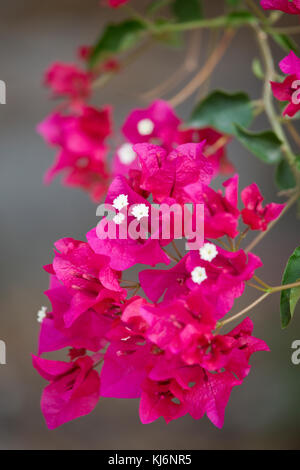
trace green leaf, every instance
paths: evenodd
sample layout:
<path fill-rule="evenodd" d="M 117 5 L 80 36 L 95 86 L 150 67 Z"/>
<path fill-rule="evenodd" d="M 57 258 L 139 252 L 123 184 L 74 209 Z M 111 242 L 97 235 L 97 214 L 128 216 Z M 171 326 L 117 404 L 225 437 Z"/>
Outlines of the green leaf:
<path fill-rule="evenodd" d="M 300 287 L 295 287 L 291 289 L 290 296 L 290 308 L 292 316 L 294 315 L 295 309 L 298 302 L 300 298 Z M 300 281 L 300 279 L 297 280 Z"/>
<path fill-rule="evenodd" d="M 282 328 L 286 328 L 289 324 L 293 317 L 295 307 L 298 300 L 299 300 L 300 295 L 297 300 L 297 293 L 293 292 L 293 297 L 291 301 L 291 289 L 288 289 L 281 292 L 280 306 L 281 322 Z M 282 285 L 293 283 L 300 279 L 300 247 L 298 247 L 289 259 L 285 269 L 282 281 Z M 292 302 L 292 308 L 290 307 Z"/>
<path fill-rule="evenodd" d="M 175 47 L 179 47 L 183 45 L 184 43 L 183 38 L 183 34 L 182 32 L 174 31 L 167 31 L 169 32 L 165 32 L 157 33 L 155 36 L 156 40 L 165 44 Z M 169 21 L 165 19 L 161 18 L 160 18 L 155 21 L 155 26 L 162 27 L 169 24 Z"/>
<path fill-rule="evenodd" d="M 264 72 L 260 61 L 258 58 L 254 58 L 252 64 L 252 71 L 253 73 L 256 77 L 257 78 L 261 80 L 264 79 Z"/>
<path fill-rule="evenodd" d="M 208 95 L 194 110 L 188 124 L 197 127 L 203 127 L 210 126 L 226 134 L 236 134 L 235 122 L 244 127 L 249 127 L 253 117 L 251 103 L 247 94 L 240 92 L 232 94 L 217 90 Z"/>
<path fill-rule="evenodd" d="M 238 7 L 241 3 L 242 0 L 226 0 L 226 4 L 230 7 L 234 8 Z"/>
<path fill-rule="evenodd" d="M 146 11 L 148 15 L 152 15 L 169 4 L 170 2 L 170 0 L 155 0 L 151 2 L 151 4 L 147 7 Z"/>
<path fill-rule="evenodd" d="M 108 56 L 112 54 L 116 54 L 130 48 L 136 44 L 141 34 L 145 29 L 145 25 L 141 21 L 129 19 L 117 24 L 109 24 L 105 29 L 93 49 L 89 63 L 92 68 Z"/>
<path fill-rule="evenodd" d="M 178 22 L 186 22 L 195 20 L 203 17 L 202 10 L 202 2 L 199 0 L 174 0 L 172 7 L 175 16 Z"/>
<path fill-rule="evenodd" d="M 277 185 L 280 190 L 286 190 L 295 187 L 296 183 L 294 175 L 289 165 L 285 159 L 282 159 L 279 163 L 276 169 L 275 180 L 275 181 Z"/>
<path fill-rule="evenodd" d="M 297 44 L 295 43 L 293 39 L 286 35 L 285 34 L 271 33 L 274 40 L 282 49 L 288 52 L 290 52 L 290 50 L 293 50 L 296 54 L 299 52 L 299 48 Z"/>
<path fill-rule="evenodd" d="M 233 11 L 227 15 L 227 18 L 228 26 L 234 26 L 242 24 L 249 24 L 256 23 L 257 19 L 253 14 L 248 11 Z"/>
<path fill-rule="evenodd" d="M 249 131 L 236 124 L 236 136 L 241 143 L 245 147 L 256 156 L 265 163 L 269 164 L 273 164 L 277 163 L 281 160 L 282 156 L 281 147 L 282 143 L 273 131 L 270 130 L 257 133 Z"/>

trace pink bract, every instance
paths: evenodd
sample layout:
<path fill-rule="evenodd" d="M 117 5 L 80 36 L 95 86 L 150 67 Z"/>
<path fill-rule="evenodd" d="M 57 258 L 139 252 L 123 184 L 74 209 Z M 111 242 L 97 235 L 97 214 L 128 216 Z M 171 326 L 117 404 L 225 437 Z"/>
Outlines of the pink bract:
<path fill-rule="evenodd" d="M 279 10 L 285 12 L 285 13 L 294 14 L 300 15 L 300 0 L 292 0 L 294 1 L 286 0 L 261 0 L 261 5 L 264 9 L 269 10 Z"/>

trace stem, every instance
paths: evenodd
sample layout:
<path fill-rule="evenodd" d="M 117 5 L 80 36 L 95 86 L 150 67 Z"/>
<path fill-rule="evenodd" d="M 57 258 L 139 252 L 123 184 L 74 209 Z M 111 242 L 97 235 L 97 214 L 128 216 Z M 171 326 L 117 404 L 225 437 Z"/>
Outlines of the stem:
<path fill-rule="evenodd" d="M 267 292 L 264 294 L 251 304 L 249 306 L 242 310 L 240 312 L 226 320 L 222 321 L 224 322 L 219 322 L 219 326 L 223 326 L 235 320 L 249 311 L 253 308 L 260 303 L 271 294 L 271 292 Z"/>
<path fill-rule="evenodd" d="M 260 7 L 259 8 L 253 0 L 246 0 L 246 3 L 248 6 L 259 19 L 264 23 L 266 23 L 268 19 L 267 18 L 262 11 Z"/>
<path fill-rule="evenodd" d="M 231 29 L 226 31 L 223 36 L 221 40 L 217 46 L 212 54 L 207 61 L 204 66 L 186 86 L 179 93 L 169 100 L 170 105 L 176 107 L 184 101 L 198 89 L 201 85 L 212 73 L 222 57 L 226 51 L 235 33 L 235 31 Z"/>
<path fill-rule="evenodd" d="M 279 286 L 277 287 L 271 287 L 268 291 L 247 307 L 242 310 L 235 315 L 222 322 L 218 322 L 217 327 L 217 329 L 219 329 L 225 325 L 235 320 L 249 311 L 253 308 L 260 303 L 271 294 L 296 287 L 300 287 L 300 282 L 298 281 L 299 282 Z"/>
<path fill-rule="evenodd" d="M 263 99 L 267 116 L 274 131 L 282 142 L 282 150 L 286 159 L 294 173 L 298 182 L 299 178 L 297 169 L 295 165 L 296 161 L 296 158 L 291 149 L 285 133 L 277 116 L 273 103 L 273 95 L 270 83 L 273 79 L 275 74 L 273 60 L 271 50 L 268 41 L 267 34 L 263 31 L 260 28 L 257 24 L 253 24 L 252 26 L 256 34 L 261 53 L 265 66 L 265 77 L 263 95 Z"/>
<path fill-rule="evenodd" d="M 140 288 L 140 284 L 133 293 L 132 296 L 133 297 L 136 295 Z"/>
<path fill-rule="evenodd" d="M 211 29 L 218 28 L 225 28 L 229 27 L 228 17 L 224 16 L 221 16 L 209 19 L 204 19 L 186 22 L 173 24 L 171 23 L 167 23 L 162 25 L 156 26 L 156 34 L 167 32 L 176 32 L 207 28 Z M 239 27 L 249 23 L 241 18 L 239 21 L 238 17 L 234 23 L 229 26 L 235 27 Z"/>
<path fill-rule="evenodd" d="M 227 143 L 231 140 L 231 137 L 227 135 L 224 135 L 221 137 L 212 145 L 204 152 L 205 156 L 208 157 L 214 154 L 215 153 Z"/>
<path fill-rule="evenodd" d="M 259 276 L 254 275 L 253 278 L 255 280 L 265 288 L 268 289 L 270 289 L 270 285 L 269 285 L 263 281 L 263 280 L 258 277 Z"/>
<path fill-rule="evenodd" d="M 247 253 L 253 249 L 269 232 L 276 224 L 281 218 L 293 205 L 299 198 L 300 197 L 300 193 L 297 191 L 288 201 L 285 206 L 278 218 L 272 221 L 269 225 L 266 231 L 262 232 L 246 247 L 245 252 Z"/>
<path fill-rule="evenodd" d="M 257 290 L 264 292 L 266 292 L 266 289 L 257 285 L 254 284 L 250 282 L 247 282 L 247 285 L 256 289 Z"/>
<path fill-rule="evenodd" d="M 287 35 L 294 34 L 300 34 L 300 26 L 293 26 L 289 27 L 281 27 L 271 28 L 267 30 L 271 33 L 284 34 L 289 34 Z"/>
<path fill-rule="evenodd" d="M 300 147 L 300 136 L 297 131 L 293 124 L 292 123 L 290 119 L 285 119 L 283 122 L 286 126 L 291 136 L 296 144 Z"/>
<path fill-rule="evenodd" d="M 171 243 L 177 255 L 181 260 L 183 257 L 178 248 L 174 240 L 173 239 Z"/>
<path fill-rule="evenodd" d="M 161 247 L 163 251 L 167 254 L 168 257 L 177 263 L 181 260 L 179 259 L 178 259 L 174 256 L 169 253 L 164 247 Z"/>
<path fill-rule="evenodd" d="M 151 100 L 168 92 L 170 88 L 175 88 L 187 75 L 191 73 L 197 68 L 198 62 L 198 57 L 201 37 L 199 35 L 199 31 L 195 31 L 192 36 L 184 62 L 182 66 L 181 66 L 163 82 L 151 89 L 145 92 L 141 96 L 141 98 L 147 100 Z"/>
<path fill-rule="evenodd" d="M 236 250 L 238 250 L 242 241 L 247 235 L 248 231 L 249 233 L 250 228 L 248 227 L 240 234 L 236 244 Z"/>
<path fill-rule="evenodd" d="M 120 64 L 122 69 L 128 66 L 132 63 L 138 58 L 139 58 L 141 54 L 145 52 L 153 43 L 152 39 L 150 38 L 132 51 L 123 59 Z M 100 75 L 100 77 L 94 81 L 92 85 L 93 89 L 99 88 L 102 87 L 108 83 L 111 79 L 112 78 L 118 74 L 115 72 L 109 72 L 102 75 Z"/>
<path fill-rule="evenodd" d="M 298 280 L 298 282 L 287 284 L 275 287 L 270 288 L 270 289 L 269 293 L 273 293 L 280 292 L 284 290 L 290 289 L 296 287 L 300 287 L 300 283 Z"/>

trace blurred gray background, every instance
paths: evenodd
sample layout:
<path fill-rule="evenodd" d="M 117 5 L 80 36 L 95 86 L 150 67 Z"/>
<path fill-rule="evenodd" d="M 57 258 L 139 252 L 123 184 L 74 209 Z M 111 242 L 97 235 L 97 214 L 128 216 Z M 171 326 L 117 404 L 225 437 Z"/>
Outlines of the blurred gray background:
<path fill-rule="evenodd" d="M 300 368 L 291 364 L 291 342 L 300 338 L 300 315 L 299 308 L 291 327 L 281 332 L 279 318 L 279 298 L 276 294 L 253 311 L 256 335 L 268 342 L 271 353 L 258 353 L 252 359 L 253 369 L 243 385 L 234 390 L 227 408 L 224 429 L 218 430 L 205 418 L 199 421 L 186 417 L 166 425 L 162 420 L 150 425 L 142 425 L 138 418 L 138 401 L 102 399 L 93 413 L 54 431 L 47 430 L 39 406 L 40 394 L 45 383 L 32 368 L 30 354 L 36 352 L 39 326 L 36 320 L 37 309 L 48 302 L 42 293 L 47 287 L 48 279 L 41 266 L 51 261 L 53 242 L 63 236 L 82 237 L 96 223 L 95 208 L 87 195 L 78 190 L 62 187 L 58 180 L 51 187 L 43 187 L 42 176 L 52 162 L 54 154 L 35 132 L 35 125 L 56 106 L 40 83 L 44 70 L 53 60 L 73 61 L 77 46 L 93 42 L 107 19 L 123 17 L 122 12 L 99 7 L 99 0 L 53 0 L 46 2 L 35 0 L 2 0 L 0 8 L 0 78 L 7 82 L 7 105 L 0 107 L 0 152 L 1 278 L 0 338 L 7 342 L 7 365 L 0 367 L 0 449 L 257 449 L 300 448 Z M 136 64 L 132 65 L 93 98 L 95 105 L 113 103 L 117 129 L 130 109 L 138 105 L 146 105 L 138 96 L 172 74 L 181 65 L 185 49 L 172 49 L 161 46 L 150 50 Z M 251 60 L 258 53 L 251 31 L 239 31 L 229 52 L 218 67 L 209 86 L 233 90 L 246 89 L 254 99 L 259 97 L 261 84 L 251 73 Z M 270 283 L 278 286 L 287 259 L 299 242 L 300 223 L 295 218 L 295 209 L 291 211 L 255 251 L 266 264 L 259 274 Z M 273 168 L 265 166 L 233 142 L 229 148 L 229 155 L 241 176 L 241 188 L 254 181 L 261 186 L 268 201 L 276 200 L 276 191 L 273 182 Z M 187 117 L 194 103 L 194 97 L 177 109 L 181 117 Z M 218 12 L 221 2 L 203 0 L 210 14 Z M 258 295 L 252 292 L 237 303 L 236 311 Z M 204 37 L 199 47 L 199 53 L 205 55 L 208 40 Z M 277 60 L 285 54 L 275 47 Z M 267 124 L 262 120 L 258 122 L 262 128 Z"/>

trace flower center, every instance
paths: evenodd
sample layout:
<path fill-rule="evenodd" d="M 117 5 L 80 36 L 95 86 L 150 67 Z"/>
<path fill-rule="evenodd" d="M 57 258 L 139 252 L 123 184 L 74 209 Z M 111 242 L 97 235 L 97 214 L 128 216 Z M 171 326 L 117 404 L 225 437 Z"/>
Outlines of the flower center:
<path fill-rule="evenodd" d="M 120 225 L 125 219 L 125 215 L 121 213 L 116 214 L 113 218 L 113 222 L 114 220 L 115 224 Z"/>
<path fill-rule="evenodd" d="M 43 306 L 42 306 L 40 310 L 38 311 L 37 316 L 37 321 L 40 323 L 42 323 L 45 318 L 46 318 L 47 314 L 47 307 Z"/>
<path fill-rule="evenodd" d="M 133 207 L 131 212 L 133 216 L 137 218 L 137 220 L 141 220 L 144 217 L 148 217 L 149 215 L 149 208 L 144 204 L 139 204 Z"/>
<path fill-rule="evenodd" d="M 139 133 L 144 136 L 149 135 L 153 132 L 154 128 L 154 123 L 151 119 L 145 118 L 138 122 L 137 127 Z"/>
<path fill-rule="evenodd" d="M 121 163 L 125 165 L 130 165 L 136 158 L 136 154 L 133 149 L 131 144 L 127 143 L 125 143 L 119 148 L 118 153 L 118 155 Z"/>
<path fill-rule="evenodd" d="M 205 261 L 211 262 L 218 254 L 218 252 L 216 246 L 212 243 L 205 243 L 200 249 L 199 251 L 201 259 Z"/>
<path fill-rule="evenodd" d="M 128 195 L 120 194 L 118 197 L 113 200 L 113 207 L 119 211 L 128 206 Z"/>
<path fill-rule="evenodd" d="M 198 266 L 199 267 L 195 267 L 191 274 L 192 281 L 197 284 L 199 285 L 208 278 L 207 277 L 207 276 L 205 268 Z"/>

